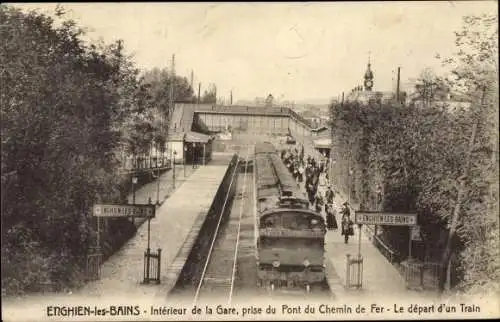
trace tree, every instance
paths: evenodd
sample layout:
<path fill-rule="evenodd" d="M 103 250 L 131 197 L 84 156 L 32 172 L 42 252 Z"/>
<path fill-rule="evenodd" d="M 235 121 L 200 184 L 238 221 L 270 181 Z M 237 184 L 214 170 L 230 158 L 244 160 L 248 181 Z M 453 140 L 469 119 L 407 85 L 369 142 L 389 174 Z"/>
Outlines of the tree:
<path fill-rule="evenodd" d="M 201 103 L 210 104 L 216 104 L 217 99 L 216 97 L 217 93 L 216 86 L 215 84 L 211 83 L 208 88 L 209 89 L 205 90 L 203 95 L 201 99 Z"/>
<path fill-rule="evenodd" d="M 92 229 L 89 213 L 93 204 L 99 200 L 118 201 L 121 197 L 121 179 L 115 172 L 118 165 L 116 154 L 120 141 L 120 131 L 126 116 L 134 107 L 134 68 L 122 54 L 121 41 L 106 47 L 102 44 L 85 45 L 81 39 L 84 32 L 72 20 L 65 20 L 59 8 L 56 17 L 61 20 L 60 27 L 54 27 L 54 19 L 34 11 L 26 13 L 3 4 L 0 8 L 0 35 L 3 41 L 0 53 L 2 63 L 0 100 L 1 104 L 2 173 L 14 174 L 5 179 L 2 174 L 2 188 L 8 187 L 8 198 L 2 198 L 2 244 L 3 292 L 19 292 L 37 289 L 41 283 L 52 280 L 62 286 L 79 280 L 74 274 L 79 271 L 80 258 L 89 248 Z"/>
<path fill-rule="evenodd" d="M 412 102 L 414 105 L 419 104 L 422 106 L 427 107 L 431 106 L 434 101 L 439 100 L 446 100 L 449 90 L 443 78 L 437 76 L 433 70 L 429 68 L 425 68 L 420 74 L 418 78 L 415 82 L 415 86 L 416 96 L 413 97 Z"/>
<path fill-rule="evenodd" d="M 141 130 L 147 129 L 151 135 L 143 136 L 144 139 L 150 140 L 149 143 L 154 142 L 160 151 L 164 151 L 165 142 L 167 141 L 167 131 L 173 109 L 173 104 L 178 103 L 190 103 L 196 100 L 193 90 L 189 83 L 187 78 L 176 75 L 174 76 L 166 69 L 161 69 L 156 68 L 144 72 L 140 80 L 141 86 L 145 88 L 145 92 L 147 96 L 147 110 L 148 116 L 144 118 L 144 122 L 148 122 L 148 126 Z"/>
<path fill-rule="evenodd" d="M 457 33 L 457 44 L 459 51 L 455 57 L 446 61 L 453 64 L 453 77 L 442 81 L 443 88 L 461 92 L 468 97 L 470 104 L 456 109 L 436 108 L 430 103 L 433 97 L 428 91 L 423 96 L 428 103 L 417 109 L 387 104 L 349 102 L 332 106 L 332 118 L 335 140 L 336 168 L 334 177 L 340 186 L 349 186 L 347 174 L 354 170 L 354 199 L 367 209 L 370 202 L 370 187 L 382 184 L 383 209 L 391 211 L 413 211 L 417 212 L 428 252 L 421 254 L 414 254 L 422 259 L 441 262 L 440 289 L 444 289 L 447 280 L 446 271 L 453 266 L 457 269 L 451 286 L 471 293 L 486 288 L 498 295 L 500 266 L 498 240 L 498 83 L 497 77 L 498 55 L 496 16 L 464 17 L 464 30 Z M 404 256 L 409 236 L 396 228 L 384 227 L 384 238 Z M 422 81 L 430 85 L 437 76 L 423 73 Z M 452 253 L 458 254 L 458 261 L 450 266 Z"/>
<path fill-rule="evenodd" d="M 448 266 L 452 250 L 451 239 L 456 233 L 465 246 L 460 255 L 460 261 L 464 271 L 464 279 L 461 286 L 476 293 L 487 284 L 490 291 L 496 294 L 500 289 L 500 266 L 498 240 L 498 122 L 498 15 L 484 15 L 480 16 L 464 16 L 462 30 L 456 33 L 456 44 L 459 50 L 454 57 L 445 60 L 445 64 L 454 65 L 453 76 L 449 80 L 456 90 L 462 92 L 472 103 L 469 113 L 469 150 L 465 156 L 467 164 L 463 167 L 459 182 L 459 193 L 455 201 L 454 210 L 450 217 L 450 237 L 442 260 L 444 267 Z M 444 288 L 445 273 L 443 269 L 440 288 Z"/>

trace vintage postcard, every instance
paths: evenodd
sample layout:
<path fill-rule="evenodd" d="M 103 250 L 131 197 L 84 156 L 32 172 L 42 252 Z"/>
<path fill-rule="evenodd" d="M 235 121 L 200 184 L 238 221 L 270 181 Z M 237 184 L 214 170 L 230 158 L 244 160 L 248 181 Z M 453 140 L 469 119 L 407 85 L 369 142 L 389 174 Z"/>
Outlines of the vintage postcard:
<path fill-rule="evenodd" d="M 0 5 L 1 113 L 2 321 L 328 320 L 465 319 L 500 318 L 498 1 L 359 2 L 133 3 L 5 3 Z"/>

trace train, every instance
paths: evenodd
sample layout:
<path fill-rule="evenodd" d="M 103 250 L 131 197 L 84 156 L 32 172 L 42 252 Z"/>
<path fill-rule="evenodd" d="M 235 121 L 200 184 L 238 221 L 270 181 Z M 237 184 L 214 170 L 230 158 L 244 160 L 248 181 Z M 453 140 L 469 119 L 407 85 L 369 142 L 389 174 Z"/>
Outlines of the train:
<path fill-rule="evenodd" d="M 296 291 L 309 293 L 319 289 L 323 290 L 326 284 L 325 259 L 325 239 L 326 229 L 325 222 L 322 216 L 309 208 L 309 204 L 306 195 L 301 190 L 282 161 L 278 152 L 271 142 L 262 142 L 255 145 L 253 166 L 255 171 L 256 205 L 258 234 L 256 244 L 256 258 L 258 281 L 258 286 L 273 291 Z"/>

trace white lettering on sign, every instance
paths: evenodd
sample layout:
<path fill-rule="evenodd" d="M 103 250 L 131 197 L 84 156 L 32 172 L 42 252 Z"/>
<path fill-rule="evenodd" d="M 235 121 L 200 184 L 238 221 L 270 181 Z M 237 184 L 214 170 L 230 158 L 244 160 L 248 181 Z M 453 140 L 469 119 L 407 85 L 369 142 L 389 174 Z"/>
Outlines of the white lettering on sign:
<path fill-rule="evenodd" d="M 355 214 L 355 224 L 378 225 L 383 225 L 406 226 L 413 226 L 417 224 L 417 214 L 408 214 L 386 213 L 365 213 L 359 212 Z"/>
<path fill-rule="evenodd" d="M 155 205 L 109 205 L 99 204 L 94 206 L 93 215 L 99 217 L 138 217 L 151 218 L 155 216 Z"/>

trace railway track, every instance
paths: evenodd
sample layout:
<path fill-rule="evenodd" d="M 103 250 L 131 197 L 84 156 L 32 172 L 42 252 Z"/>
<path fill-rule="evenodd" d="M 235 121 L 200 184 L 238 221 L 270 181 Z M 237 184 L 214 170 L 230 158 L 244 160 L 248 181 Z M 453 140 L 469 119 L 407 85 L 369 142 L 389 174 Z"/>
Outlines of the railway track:
<path fill-rule="evenodd" d="M 248 148 L 245 163 L 245 169 L 243 187 L 243 191 L 234 198 L 241 198 L 239 212 L 236 217 L 231 212 L 226 226 L 222 224 L 222 217 L 221 215 L 216 227 L 215 237 L 212 242 L 204 267 L 201 278 L 194 297 L 194 303 L 205 302 L 212 300 L 222 301 L 225 297 L 229 303 L 232 301 L 237 264 L 238 252 L 240 237 L 243 206 L 246 200 L 245 195 L 245 189 L 247 182 L 247 165 L 250 153 L 250 148 Z M 238 177 L 239 161 L 232 175 L 229 191 L 237 175 Z M 223 207 L 222 212 L 224 212 L 229 203 L 227 195 Z"/>

